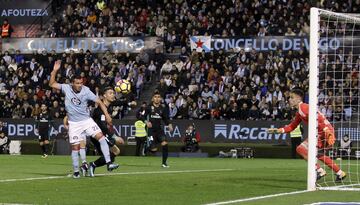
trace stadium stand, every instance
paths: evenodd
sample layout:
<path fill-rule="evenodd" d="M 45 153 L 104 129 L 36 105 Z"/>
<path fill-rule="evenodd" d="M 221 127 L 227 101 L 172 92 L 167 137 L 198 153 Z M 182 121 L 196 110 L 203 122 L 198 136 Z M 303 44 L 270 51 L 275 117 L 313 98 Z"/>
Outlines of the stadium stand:
<path fill-rule="evenodd" d="M 201 1 L 166 1 L 78 0 L 76 1 L 56 1 L 57 5 L 64 5 L 47 25 L 41 37 L 102 37 L 125 36 L 161 36 L 165 42 L 165 52 L 177 55 L 164 55 L 159 53 L 149 54 L 143 51 L 139 54 L 105 52 L 101 54 L 93 54 L 89 50 L 78 53 L 73 52 L 58 54 L 54 52 L 45 52 L 27 55 L 17 52 L 13 54 L 6 52 L 0 54 L 0 92 L 4 97 L 0 107 L 0 117 L 30 117 L 36 114 L 40 103 L 47 103 L 51 108 L 55 118 L 62 118 L 64 114 L 63 104 L 51 105 L 51 101 L 63 102 L 57 94 L 48 87 L 49 74 L 56 59 L 63 59 L 63 73 L 57 77 L 60 82 L 67 82 L 68 77 L 76 73 L 83 75 L 85 84 L 98 94 L 99 88 L 105 85 L 112 85 L 119 79 L 130 78 L 134 88 L 131 98 L 139 99 L 146 84 L 159 81 L 157 88 L 162 94 L 166 103 L 171 109 L 172 119 L 225 119 L 238 120 L 257 119 L 268 120 L 289 119 L 292 111 L 288 105 L 289 90 L 294 87 L 308 88 L 308 54 L 306 50 L 290 51 L 258 52 L 254 50 L 229 53 L 222 51 L 198 53 L 190 50 L 189 36 L 197 35 L 228 36 L 266 36 L 270 35 L 305 36 L 309 34 L 309 16 L 310 2 L 303 0 L 296 1 L 258 0 L 233 1 L 229 0 L 217 1 L 213 0 Z M 323 104 L 320 110 L 330 118 L 346 117 L 348 110 L 331 98 L 332 92 L 322 93 Z M 341 4 L 330 0 L 326 0 L 316 6 L 339 12 L 358 12 L 359 1 L 349 1 Z M 356 66 L 360 66 L 360 61 L 357 55 L 340 61 L 357 62 Z M 344 110 L 344 116 L 332 116 L 336 109 Z M 116 118 L 122 118 L 126 112 L 126 108 L 120 109 Z M 353 72 L 348 76 L 349 80 L 358 78 L 358 73 Z M 329 76 L 327 83 L 333 83 L 336 76 Z M 358 98 L 354 98 L 352 103 L 357 103 Z M 146 92 L 153 92 L 152 88 Z"/>

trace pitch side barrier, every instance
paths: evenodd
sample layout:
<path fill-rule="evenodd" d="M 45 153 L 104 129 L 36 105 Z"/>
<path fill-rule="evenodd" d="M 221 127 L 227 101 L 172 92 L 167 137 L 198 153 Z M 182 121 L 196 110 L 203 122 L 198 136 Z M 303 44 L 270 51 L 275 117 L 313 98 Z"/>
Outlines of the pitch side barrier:
<path fill-rule="evenodd" d="M 218 120 L 214 121 L 208 120 L 195 120 L 191 121 L 187 120 L 173 120 L 174 129 L 171 133 L 165 125 L 164 131 L 170 142 L 175 142 L 181 140 L 181 137 L 185 135 L 185 131 L 188 126 L 193 123 L 200 134 L 202 142 L 227 143 L 237 143 L 241 142 L 252 143 L 285 144 L 290 142 L 290 136 L 287 134 L 268 134 L 266 129 L 273 127 L 280 127 L 290 123 L 287 121 L 226 121 Z M 0 119 L 1 121 L 5 122 L 7 129 L 9 138 L 14 140 L 37 139 L 35 131 L 35 121 L 32 119 Z M 114 128 L 119 134 L 121 136 L 125 138 L 135 136 L 134 120 L 113 120 Z M 338 138 L 342 135 L 349 134 L 352 141 L 360 141 L 360 130 L 356 127 L 344 127 L 336 129 Z M 50 137 L 54 138 L 57 130 L 60 134 L 66 132 L 62 124 L 62 120 L 54 120 L 54 126 L 50 131 Z"/>
<path fill-rule="evenodd" d="M 173 120 L 174 127 L 174 131 L 171 133 L 165 125 L 164 129 L 165 133 L 170 141 L 177 141 L 181 140 L 181 137 L 185 135 L 185 131 L 188 125 L 194 123 L 197 130 L 200 133 L 202 142 L 227 142 L 231 143 L 242 142 L 256 142 L 276 144 L 281 144 L 286 143 L 290 140 L 287 134 L 267 134 L 267 128 L 272 127 L 279 127 L 288 123 L 285 121 L 280 121 L 276 122 L 268 121 L 221 121 L 199 120 L 190 121 L 188 120 Z M 36 139 L 37 137 L 35 131 L 35 121 L 32 119 L 1 119 L 1 121 L 5 122 L 7 127 L 8 135 L 10 139 Z M 119 135 L 125 138 L 135 136 L 134 120 L 114 120 L 113 122 L 115 130 L 119 133 Z M 54 138 L 57 130 L 60 134 L 66 132 L 62 124 L 62 120 L 54 120 L 54 126 L 50 130 L 50 137 Z"/>

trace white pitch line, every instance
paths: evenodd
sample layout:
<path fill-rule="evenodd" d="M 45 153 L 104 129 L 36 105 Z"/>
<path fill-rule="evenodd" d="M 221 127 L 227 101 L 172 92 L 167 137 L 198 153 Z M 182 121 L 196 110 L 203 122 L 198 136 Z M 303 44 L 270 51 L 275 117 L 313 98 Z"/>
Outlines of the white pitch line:
<path fill-rule="evenodd" d="M 26 204 L 12 203 L 0 203 L 0 205 L 33 205 L 31 204 Z"/>
<path fill-rule="evenodd" d="M 276 197 L 281 196 L 297 194 L 309 192 L 308 190 L 303 190 L 301 191 L 289 192 L 276 194 L 261 196 L 249 198 L 233 200 L 227 201 L 213 203 L 207 204 L 204 205 L 218 205 L 229 204 L 242 202 L 258 200 L 263 199 Z"/>
<path fill-rule="evenodd" d="M 345 205 L 343 204 L 350 205 L 359 205 L 360 203 L 358 202 L 316 202 L 318 203 L 306 204 L 304 205 L 325 205 L 323 204 L 330 205 Z"/>
<path fill-rule="evenodd" d="M 168 171 L 159 171 L 139 172 L 128 172 L 120 173 L 122 172 L 117 173 L 97 174 L 95 176 L 99 176 L 118 175 L 134 175 L 153 174 L 164 174 L 183 173 L 189 173 L 206 172 L 210 172 L 229 171 L 233 171 L 236 169 L 213 169 L 211 170 L 188 170 Z M 51 177 L 42 177 L 15 179 L 8 179 L 0 180 L 0 183 L 11 182 L 26 181 L 43 180 L 54 179 L 58 179 L 69 178 L 69 176 L 53 176 Z"/>

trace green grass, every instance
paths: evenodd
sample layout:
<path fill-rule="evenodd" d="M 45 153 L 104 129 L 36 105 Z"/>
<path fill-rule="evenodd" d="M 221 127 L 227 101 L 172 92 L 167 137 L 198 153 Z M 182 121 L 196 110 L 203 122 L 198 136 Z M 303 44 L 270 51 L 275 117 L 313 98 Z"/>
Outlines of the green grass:
<path fill-rule="evenodd" d="M 26 181 L 18 181 L 4 182 L 5 179 L 17 179 L 62 176 L 68 175 L 71 171 L 71 161 L 70 156 L 51 156 L 45 159 L 32 155 L 14 156 L 0 155 L 0 203 L 45 204 L 184 204 L 201 204 L 240 199 L 272 194 L 304 190 L 306 186 L 306 163 L 302 160 L 260 159 L 229 159 L 207 158 L 170 158 L 169 163 L 171 167 L 163 170 L 160 166 L 161 158 L 153 157 L 140 158 L 132 157 L 119 157 L 116 161 L 122 165 L 113 175 L 99 176 L 92 178 L 81 178 L 76 180 L 71 178 L 46 179 Z M 360 193 L 349 191 L 345 192 L 335 191 L 318 191 L 314 192 L 240 203 L 243 204 L 300 204 L 323 201 L 360 201 Z M 107 173 L 104 168 L 98 168 L 95 173 Z M 174 171 L 183 171 L 190 170 L 189 172 L 170 173 Z M 88 157 L 88 160 L 92 160 L 96 157 Z M 143 172 L 154 172 L 147 174 Z"/>

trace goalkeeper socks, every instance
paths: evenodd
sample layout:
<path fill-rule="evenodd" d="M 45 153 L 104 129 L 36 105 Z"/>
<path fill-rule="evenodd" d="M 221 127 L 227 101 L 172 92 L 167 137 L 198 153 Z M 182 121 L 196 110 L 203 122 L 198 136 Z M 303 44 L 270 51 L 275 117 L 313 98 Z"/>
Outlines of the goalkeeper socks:
<path fill-rule="evenodd" d="M 77 150 L 72 150 L 71 157 L 72 157 L 73 169 L 74 172 L 79 172 L 79 151 Z"/>
<path fill-rule="evenodd" d="M 298 147 L 297 145 L 296 152 L 306 160 L 308 159 L 308 152 L 307 148 L 305 148 L 301 143 Z"/>
<path fill-rule="evenodd" d="M 106 141 L 105 137 L 102 137 L 99 141 L 101 148 L 101 150 L 105 159 L 106 163 L 112 162 L 111 161 L 110 156 L 109 147 Z"/>
<path fill-rule="evenodd" d="M 322 155 L 317 158 L 323 162 L 336 173 L 340 171 L 340 169 L 338 165 L 329 157 L 324 155 Z"/>
<path fill-rule="evenodd" d="M 86 149 L 84 148 L 80 148 L 79 154 L 80 152 L 80 158 L 82 162 L 82 163 L 86 163 Z"/>
<path fill-rule="evenodd" d="M 168 145 L 167 144 L 163 146 L 162 147 L 162 164 L 166 164 L 168 156 Z"/>

